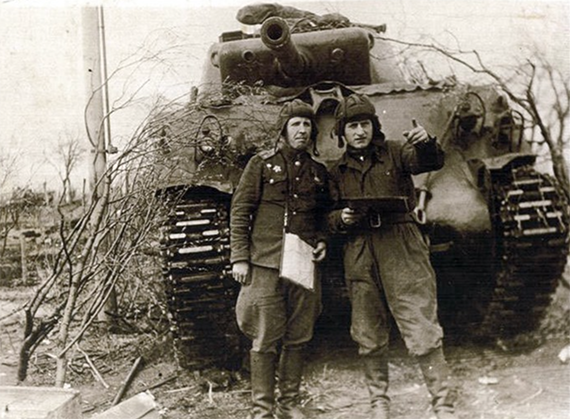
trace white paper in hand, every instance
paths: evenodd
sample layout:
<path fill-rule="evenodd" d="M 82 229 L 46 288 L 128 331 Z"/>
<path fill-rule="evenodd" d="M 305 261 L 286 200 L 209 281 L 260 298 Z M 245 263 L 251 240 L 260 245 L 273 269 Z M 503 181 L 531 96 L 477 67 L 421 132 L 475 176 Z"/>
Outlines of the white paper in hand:
<path fill-rule="evenodd" d="M 290 233 L 285 233 L 283 241 L 280 276 L 309 290 L 315 291 L 315 263 L 313 260 L 313 247 L 304 241 L 297 235 Z"/>

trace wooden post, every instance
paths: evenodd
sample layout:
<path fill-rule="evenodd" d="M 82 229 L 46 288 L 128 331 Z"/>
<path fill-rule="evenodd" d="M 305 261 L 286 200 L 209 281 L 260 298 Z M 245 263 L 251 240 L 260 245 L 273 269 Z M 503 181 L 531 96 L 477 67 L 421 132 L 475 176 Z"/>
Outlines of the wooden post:
<path fill-rule="evenodd" d="M 44 204 L 47 208 L 48 207 L 50 202 L 49 201 L 49 196 L 47 188 L 47 182 L 44 181 L 43 184 L 44 202 Z"/>
<path fill-rule="evenodd" d="M 85 211 L 86 205 L 86 180 L 87 179 L 83 178 L 82 187 L 82 206 Z"/>
<path fill-rule="evenodd" d="M 27 260 L 26 237 L 21 231 L 19 237 L 20 238 L 21 260 L 21 282 L 24 286 L 28 285 L 28 279 Z"/>
<path fill-rule="evenodd" d="M 92 220 L 96 220 L 107 209 L 103 198 L 108 192 L 110 180 L 107 172 L 107 135 L 110 135 L 108 112 L 105 100 L 107 96 L 107 81 L 104 77 L 106 73 L 104 51 L 104 34 L 103 11 L 102 6 L 93 7 L 83 6 L 83 41 L 86 84 L 86 96 L 88 101 L 86 107 L 85 114 L 88 137 L 90 142 L 92 157 L 90 168 L 90 184 L 91 201 L 95 206 L 92 216 Z M 106 326 L 110 326 L 113 321 L 112 316 L 107 315 L 107 312 L 116 313 L 116 297 L 113 291 L 107 303 L 98 315 L 99 320 Z"/>
<path fill-rule="evenodd" d="M 91 148 L 91 159 L 89 185 L 93 201 L 98 200 L 105 192 L 105 183 L 103 179 L 106 169 L 105 136 L 104 127 L 103 86 L 101 63 L 99 12 L 98 7 L 84 6 L 82 12 L 83 43 L 85 85 L 87 102 L 85 112 L 85 120 L 88 138 Z"/>

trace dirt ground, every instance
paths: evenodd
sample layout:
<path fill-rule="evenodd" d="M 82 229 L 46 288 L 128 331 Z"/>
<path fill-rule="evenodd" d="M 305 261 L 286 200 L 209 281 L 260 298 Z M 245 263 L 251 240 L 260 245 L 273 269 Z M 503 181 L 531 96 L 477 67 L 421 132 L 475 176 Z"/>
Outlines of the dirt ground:
<path fill-rule="evenodd" d="M 449 336 L 446 341 L 445 352 L 459 383 L 460 393 L 458 417 L 464 419 L 570 419 L 570 364 L 561 362 L 558 355 L 570 342 L 568 331 L 568 314 L 570 310 L 570 288 L 561 285 L 555 296 L 553 305 L 542 328 L 526 340 L 482 345 L 466 340 L 459 336 Z M 89 418 L 95 413 L 108 409 L 136 358 L 143 353 L 147 361 L 125 395 L 125 399 L 143 391 L 148 391 L 154 396 L 163 417 L 171 419 L 243 419 L 247 417 L 249 402 L 247 373 L 213 369 L 197 372 L 185 371 L 178 368 L 168 335 L 115 334 L 110 335 L 94 330 L 81 344 L 106 383 L 98 381 L 82 355 L 76 351 L 68 376 L 69 386 L 81 391 L 84 418 Z M 351 342 L 346 325 L 333 331 L 318 333 L 309 350 L 305 381 L 302 386 L 303 405 L 310 419 L 363 419 L 367 417 L 368 402 L 355 345 Z M 430 410 L 428 394 L 416 364 L 407 354 L 397 335 L 392 342 L 390 364 L 393 419 L 430 419 L 434 417 Z M 23 303 L 29 291 L 21 288 L 0 288 L 0 385 L 15 385 L 17 358 L 22 321 L 22 312 L 5 317 Z M 32 360 L 26 385 L 52 385 L 54 376 L 53 342 L 47 340 L 37 351 Z"/>

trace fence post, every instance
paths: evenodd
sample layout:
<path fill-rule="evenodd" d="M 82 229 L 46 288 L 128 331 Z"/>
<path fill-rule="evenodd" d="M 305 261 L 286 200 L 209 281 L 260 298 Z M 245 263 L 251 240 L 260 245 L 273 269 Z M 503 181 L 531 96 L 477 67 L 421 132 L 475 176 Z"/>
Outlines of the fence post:
<path fill-rule="evenodd" d="M 27 261 L 27 257 L 26 238 L 24 234 L 20 232 L 19 238 L 20 238 L 21 260 L 21 281 L 24 286 L 28 285 L 28 278 Z"/>

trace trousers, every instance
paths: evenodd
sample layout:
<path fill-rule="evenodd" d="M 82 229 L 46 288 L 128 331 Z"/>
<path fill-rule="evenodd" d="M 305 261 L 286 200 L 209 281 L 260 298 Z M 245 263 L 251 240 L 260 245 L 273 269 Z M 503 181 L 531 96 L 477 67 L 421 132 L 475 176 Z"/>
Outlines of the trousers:
<path fill-rule="evenodd" d="M 252 342 L 252 350 L 261 353 L 277 353 L 280 342 L 284 347 L 301 345 L 311 340 L 313 335 L 314 325 L 322 309 L 320 285 L 316 287 L 315 291 L 310 291 L 281 278 L 277 269 L 268 268 L 255 265 L 251 265 L 251 279 L 250 283 L 241 287 L 236 304 L 236 317 L 239 328 Z"/>
<path fill-rule="evenodd" d="M 429 260 L 429 247 L 415 223 L 399 223 L 384 226 L 350 237 L 344 246 L 345 277 L 351 302 L 351 335 L 354 341 L 358 343 L 360 355 L 371 355 L 382 353 L 388 345 L 390 331 L 389 326 L 389 312 L 393 317 L 410 354 L 416 356 L 424 355 L 441 346 L 443 334 L 437 315 L 437 295 L 435 274 Z"/>

